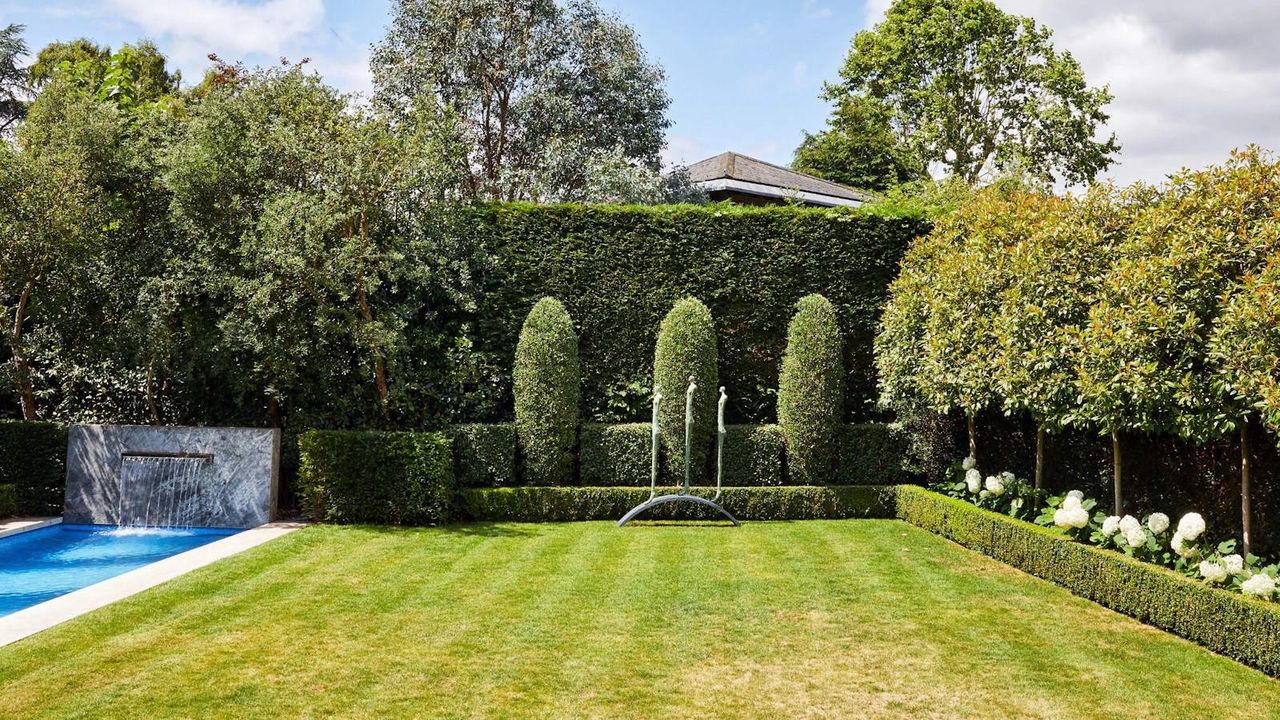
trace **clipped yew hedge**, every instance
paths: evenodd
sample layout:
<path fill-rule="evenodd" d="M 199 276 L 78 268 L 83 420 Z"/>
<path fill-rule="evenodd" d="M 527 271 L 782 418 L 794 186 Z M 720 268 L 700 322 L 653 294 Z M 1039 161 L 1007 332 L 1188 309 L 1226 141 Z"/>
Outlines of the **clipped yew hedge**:
<path fill-rule="evenodd" d="M 33 421 L 0 421 L 0 485 L 12 485 L 15 508 L 14 514 L 44 516 L 61 514 L 64 500 L 67 446 L 67 428 L 61 424 Z"/>
<path fill-rule="evenodd" d="M 445 433 L 433 432 L 309 431 L 299 437 L 300 466 L 298 484 L 303 513 L 312 520 L 335 523 L 436 524 L 449 521 L 456 489 L 451 441 Z"/>
<path fill-rule="evenodd" d="M 907 461 L 910 438 L 902 428 L 884 423 L 855 423 L 842 425 L 836 429 L 835 451 L 836 455 L 836 483 L 862 485 L 876 484 L 889 485 L 908 481 Z"/>
<path fill-rule="evenodd" d="M 896 493 L 896 510 L 898 518 L 1063 587 L 1080 596 L 1255 667 L 1271 675 L 1280 677 L 1280 605 L 1217 589 L 1161 567 L 1135 560 L 1116 552 L 1075 542 L 1052 530 L 1023 522 L 914 486 L 898 486 Z"/>
<path fill-rule="evenodd" d="M 738 423 L 765 423 L 774 421 L 775 389 L 788 326 L 797 299 L 818 292 L 836 307 L 842 338 L 846 419 L 866 419 L 877 393 L 872 345 L 880 315 L 899 262 L 913 238 L 929 231 L 929 221 L 919 216 L 874 214 L 866 210 L 718 205 L 634 206 L 533 205 L 516 203 L 475 207 L 468 222 L 493 265 L 478 277 L 480 291 L 474 317 L 478 348 L 504 365 L 511 357 L 527 310 L 542 296 L 559 297 L 573 318 L 579 334 L 585 417 L 634 421 L 647 418 L 645 399 L 630 388 L 651 387 L 652 353 L 659 323 L 677 299 L 696 296 L 709 306 L 719 331 L 719 373 L 730 391 L 729 418 Z M 610 403 L 622 393 L 634 401 L 626 414 L 617 414 Z M 495 396 L 507 396 L 505 388 L 497 387 Z"/>
<path fill-rule="evenodd" d="M 841 336 L 835 310 L 827 299 L 816 293 L 800 299 L 796 306 L 796 313 L 789 326 L 787 345 L 780 372 L 778 391 L 778 423 L 786 440 L 791 475 L 806 484 L 823 484 L 831 482 L 835 468 L 836 435 L 843 413 Z"/>
<path fill-rule="evenodd" d="M 10 517 L 18 514 L 18 509 L 16 487 L 12 484 L 2 484 L 0 487 L 0 518 Z"/>
<path fill-rule="evenodd" d="M 494 423 L 490 424 L 462 424 L 449 427 L 448 434 L 451 438 L 455 462 L 455 476 L 460 487 L 494 487 L 515 485 L 518 481 L 517 468 L 517 439 L 515 425 L 511 423 Z"/>
<path fill-rule="evenodd" d="M 513 377 L 515 424 L 523 454 L 525 475 L 536 484 L 555 484 L 567 482 L 572 477 L 574 461 L 573 452 L 578 429 L 581 382 L 579 370 L 578 341 L 570 316 L 558 300 L 544 296 L 530 311 L 522 328 L 516 350 Z"/>
<path fill-rule="evenodd" d="M 709 443 L 716 430 L 718 397 L 717 342 L 716 329 L 710 312 L 704 304 L 695 298 L 683 298 L 676 303 L 660 324 L 655 348 L 654 371 L 654 385 L 660 388 L 661 396 L 658 408 L 662 445 L 664 449 L 666 477 L 675 482 L 683 479 L 685 459 L 686 419 L 690 378 L 694 379 L 695 388 L 693 396 L 690 428 L 689 461 L 690 483 L 697 483 L 705 478 Z"/>
<path fill-rule="evenodd" d="M 460 494 L 460 512 L 466 518 L 479 521 L 556 522 L 568 521 L 616 520 L 649 497 L 649 488 L 595 487 L 534 487 L 464 489 Z M 893 517 L 892 488 L 851 486 L 791 486 L 787 487 L 744 487 L 724 488 L 721 500 L 722 506 L 740 520 L 795 520 Z M 690 503 L 673 503 L 660 506 L 640 518 L 662 520 L 709 520 L 723 517 L 708 508 Z M 715 487 L 692 487 L 690 493 L 710 498 L 714 495 Z M 674 492 L 675 487 L 659 488 L 659 495 Z"/>

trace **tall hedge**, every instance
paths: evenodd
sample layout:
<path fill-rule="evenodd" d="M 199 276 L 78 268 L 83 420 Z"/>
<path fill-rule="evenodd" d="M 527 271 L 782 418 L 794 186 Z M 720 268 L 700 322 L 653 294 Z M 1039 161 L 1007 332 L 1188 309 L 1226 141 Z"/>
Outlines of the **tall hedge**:
<path fill-rule="evenodd" d="M 299 437 L 300 465 L 298 483 L 303 512 L 312 520 L 337 523 L 436 524 L 449 521 L 456 492 L 453 455 L 449 436 L 439 432 L 309 431 Z"/>
<path fill-rule="evenodd" d="M 573 473 L 573 450 L 577 434 L 581 387 L 577 336 L 568 313 L 559 301 L 545 296 L 531 310 L 522 328 L 516 350 L 513 377 L 516 428 L 524 458 L 524 477 L 529 484 L 560 484 L 571 478 Z"/>
<path fill-rule="evenodd" d="M 65 490 L 67 444 L 67 430 L 65 426 L 53 423 L 30 421 L 0 421 L 0 485 L 11 485 L 17 513 L 25 515 L 61 515 Z"/>
<path fill-rule="evenodd" d="M 653 347 L 659 321 L 679 297 L 702 298 L 713 314 L 720 332 L 719 373 L 731 390 L 727 416 L 734 423 L 766 423 L 775 421 L 775 388 L 795 299 L 812 292 L 824 294 L 838 311 L 844 357 L 847 419 L 868 419 L 877 387 L 871 346 L 888 289 L 910 240 L 928 231 L 929 221 L 914 216 L 881 216 L 858 210 L 713 205 L 656 207 L 504 204 L 477 208 L 471 224 L 493 265 L 479 276 L 480 292 L 475 313 L 476 345 L 501 365 L 509 361 L 525 312 L 542 295 L 559 297 L 573 316 L 580 338 L 584 407 L 588 419 L 600 421 L 647 421 L 646 390 L 652 386 L 652 356 L 640 349 Z"/>
<path fill-rule="evenodd" d="M 783 358 L 778 391 L 778 419 L 787 445 L 791 476 L 800 484 L 821 484 L 831 481 L 834 469 L 836 434 L 842 415 L 843 394 L 841 384 L 843 374 L 841 340 L 836 313 L 830 302 L 822 295 L 812 294 L 800 299 L 788 329 L 786 353 Z"/>
<path fill-rule="evenodd" d="M 717 343 L 715 326 L 709 309 L 697 299 L 685 298 L 677 302 L 660 324 L 654 358 L 654 382 L 661 389 L 662 399 L 659 405 L 659 421 L 667 459 L 666 468 L 668 477 L 683 478 L 685 456 L 687 390 L 691 376 L 697 386 L 693 398 L 690 450 L 690 481 L 697 482 L 706 476 L 708 452 L 716 424 L 718 393 Z"/>

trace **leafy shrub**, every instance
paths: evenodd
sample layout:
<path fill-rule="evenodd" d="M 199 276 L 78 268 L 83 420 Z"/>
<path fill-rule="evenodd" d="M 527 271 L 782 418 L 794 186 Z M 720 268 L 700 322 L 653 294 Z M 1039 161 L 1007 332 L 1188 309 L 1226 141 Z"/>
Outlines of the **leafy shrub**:
<path fill-rule="evenodd" d="M 645 423 L 611 424 L 588 423 L 583 425 L 580 436 L 580 479 L 583 486 L 623 486 L 640 487 L 649 485 L 651 469 L 651 426 Z"/>
<path fill-rule="evenodd" d="M 0 518 L 10 517 L 18 514 L 18 508 L 16 487 L 12 484 L 2 484 L 0 487 Z"/>
<path fill-rule="evenodd" d="M 790 473 L 800 484 L 828 483 L 833 476 L 837 427 L 843 415 L 841 382 L 843 377 L 841 339 L 837 317 L 831 303 L 819 294 L 804 296 L 796 305 L 797 311 L 788 328 L 787 349 L 782 361 L 778 392 L 778 421 L 786 440 Z"/>
<path fill-rule="evenodd" d="M 778 425 L 727 425 L 723 453 L 723 486 L 774 486 L 786 484 L 788 480 L 784 475 L 785 440 Z M 801 484 L 790 478 L 792 484 Z M 714 482 L 714 474 L 710 479 Z"/>
<path fill-rule="evenodd" d="M 450 427 L 448 433 L 451 437 L 455 461 L 455 473 L 460 487 L 486 487 L 509 486 L 517 483 L 516 463 L 517 441 L 515 426 L 511 423 L 465 424 Z"/>
<path fill-rule="evenodd" d="M 869 485 L 876 484 L 890 485 L 904 481 L 907 474 L 905 470 L 909 438 L 901 428 L 883 423 L 841 424 L 836 430 L 835 448 L 836 452 L 836 482 L 843 484 Z"/>
<path fill-rule="evenodd" d="M 686 298 L 677 302 L 661 323 L 655 350 L 654 371 L 655 385 L 661 388 L 662 399 L 658 406 L 662 443 L 666 451 L 668 478 L 682 477 L 684 465 L 686 393 L 690 378 L 695 378 L 696 388 L 693 399 L 690 450 L 690 483 L 705 479 L 709 445 L 715 429 L 718 392 L 717 350 L 715 327 L 709 310 L 698 299 Z"/>
<path fill-rule="evenodd" d="M 911 239 L 927 231 L 930 222 L 916 214 L 881 214 L 843 209 L 725 206 L 606 206 L 503 204 L 478 207 L 470 224 L 495 264 L 483 277 L 476 312 L 476 348 L 504 364 L 509 361 L 527 308 L 545 294 L 562 299 L 579 330 L 585 415 L 594 420 L 645 421 L 647 405 L 642 399 L 611 408 L 617 393 L 639 384 L 645 391 L 652 386 L 652 358 L 636 349 L 653 347 L 659 322 L 677 298 L 698 297 L 708 304 L 720 330 L 720 376 L 731 381 L 728 414 L 737 422 L 773 422 L 779 364 L 785 347 L 785 329 L 797 297 L 820 291 L 838 309 L 844 352 L 846 407 L 860 419 L 868 417 L 877 387 L 871 346 L 890 282 Z"/>
<path fill-rule="evenodd" d="M 648 497 L 648 488 L 594 487 L 517 487 L 492 489 L 466 489 L 461 492 L 461 507 L 464 515 L 473 520 L 530 522 L 616 520 Z M 721 500 L 723 506 L 740 520 L 779 520 L 834 519 L 862 517 L 889 517 L 892 513 L 892 489 L 880 487 L 843 486 L 791 486 L 760 488 L 725 488 Z M 641 519 L 667 519 L 698 520 L 721 518 L 719 514 L 701 505 L 674 503 L 657 507 Z M 693 487 L 691 492 L 710 498 L 715 492 L 712 487 Z M 660 488 L 660 492 L 672 492 L 675 488 Z"/>
<path fill-rule="evenodd" d="M 367 431 L 308 431 L 299 438 L 300 458 L 299 489 L 304 513 L 314 520 L 339 523 L 424 524 L 442 523 L 449 519 L 455 491 L 454 465 L 449 439 L 444 433 L 377 432 Z"/>
<path fill-rule="evenodd" d="M 513 377 L 516 429 L 523 452 L 525 480 L 537 484 L 558 484 L 571 480 L 573 469 L 573 450 L 577 434 L 581 388 L 577 338 L 570 318 L 562 303 L 547 296 L 534 306 L 524 323 L 516 350 Z"/>
<path fill-rule="evenodd" d="M 13 485 L 18 515 L 58 515 L 62 512 L 65 490 L 67 443 L 67 431 L 64 426 L 53 423 L 26 421 L 0 421 L 0 484 Z"/>
<path fill-rule="evenodd" d="M 1178 573 L 1112 552 L 1078 543 L 1056 532 L 1007 517 L 917 487 L 899 486 L 895 492 L 898 518 L 1059 585 L 1080 596 L 1193 641 L 1273 675 L 1280 675 L 1280 607 L 1205 585 Z"/>

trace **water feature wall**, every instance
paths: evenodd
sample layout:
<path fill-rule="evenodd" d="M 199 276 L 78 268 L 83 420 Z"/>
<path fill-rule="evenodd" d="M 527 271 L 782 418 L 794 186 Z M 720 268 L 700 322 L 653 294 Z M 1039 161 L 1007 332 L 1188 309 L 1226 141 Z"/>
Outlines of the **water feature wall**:
<path fill-rule="evenodd" d="M 123 526 L 251 528 L 274 519 L 278 484 L 280 441 L 278 429 L 80 425 L 72 427 L 69 434 L 64 522 Z"/>

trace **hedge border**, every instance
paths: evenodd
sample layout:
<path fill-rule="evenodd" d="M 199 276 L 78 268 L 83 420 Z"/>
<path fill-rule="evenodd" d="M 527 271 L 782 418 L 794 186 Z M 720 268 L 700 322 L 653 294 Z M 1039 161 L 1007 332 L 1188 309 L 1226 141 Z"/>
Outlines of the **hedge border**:
<path fill-rule="evenodd" d="M 12 484 L 17 514 L 39 516 L 60 515 L 63 509 L 68 435 L 66 426 L 52 422 L 16 420 L 0 420 L 0 484 Z"/>
<path fill-rule="evenodd" d="M 459 495 L 460 515 L 478 521 L 546 522 L 616 520 L 632 508 L 648 498 L 648 488 L 531 486 L 526 487 L 483 489 L 464 489 Z M 741 520 L 792 520 L 870 518 L 893 518 L 893 489 L 877 486 L 787 486 L 783 487 L 725 487 L 721 498 L 723 506 Z M 718 515 L 699 505 L 677 503 L 659 507 L 642 519 L 669 520 L 717 520 Z M 714 495 L 713 487 L 693 487 L 691 493 L 706 497 Z M 660 495 L 674 488 L 659 488 Z"/>
<path fill-rule="evenodd" d="M 1181 637 L 1280 678 L 1280 606 L 1208 586 L 1167 569 L 1130 558 L 1122 554 L 1073 541 L 1052 530 L 1004 516 L 919 487 L 900 485 L 895 492 L 897 518 L 1060 586 L 1079 596 Z"/>

